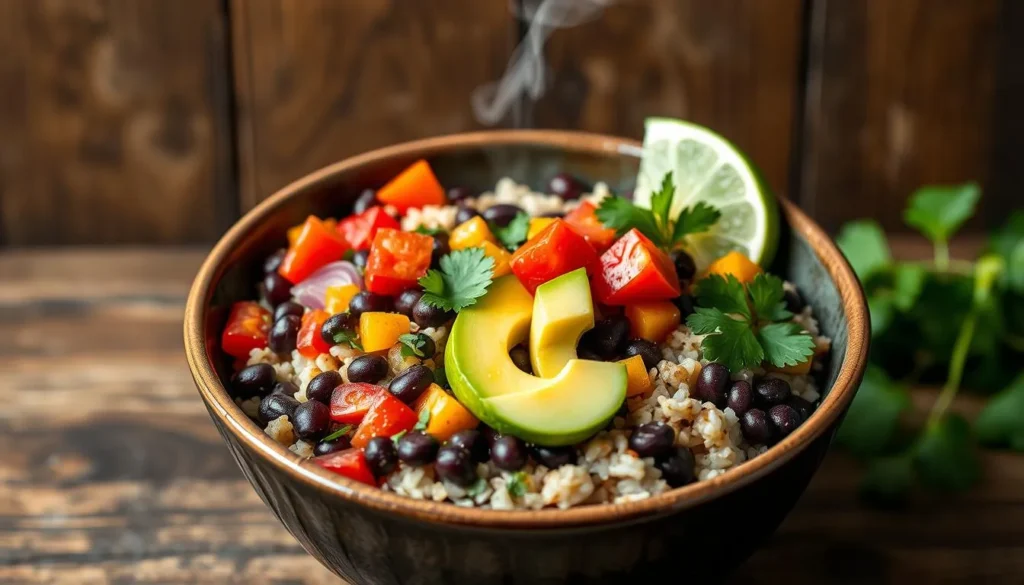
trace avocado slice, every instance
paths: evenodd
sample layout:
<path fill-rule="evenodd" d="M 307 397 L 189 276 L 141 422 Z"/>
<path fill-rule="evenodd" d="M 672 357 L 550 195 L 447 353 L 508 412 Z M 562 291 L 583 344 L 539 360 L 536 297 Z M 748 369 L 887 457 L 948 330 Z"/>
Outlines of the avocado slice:
<path fill-rule="evenodd" d="M 534 300 L 513 274 L 494 280 L 485 296 L 476 304 L 461 311 L 453 324 L 445 352 L 446 373 L 454 394 L 475 416 L 497 430 L 543 446 L 571 445 L 586 439 L 605 426 L 624 401 L 627 382 L 626 370 L 622 364 L 570 359 L 554 377 L 542 378 L 522 372 L 511 360 L 508 350 L 526 338 L 533 314 Z"/>
<path fill-rule="evenodd" d="M 580 268 L 544 283 L 537 288 L 533 306 L 533 317 L 530 332 L 530 358 L 534 374 L 543 378 L 555 377 L 569 361 L 577 357 L 576 348 L 582 334 L 594 327 L 594 314 L 589 283 L 585 269 Z"/>

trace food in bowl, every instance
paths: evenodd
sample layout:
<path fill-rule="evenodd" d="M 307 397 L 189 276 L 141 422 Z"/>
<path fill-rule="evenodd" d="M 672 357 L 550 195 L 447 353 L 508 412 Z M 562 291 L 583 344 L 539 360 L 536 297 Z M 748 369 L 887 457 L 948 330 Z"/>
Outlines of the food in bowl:
<path fill-rule="evenodd" d="M 636 206 L 599 183 L 589 187 L 567 174 L 553 178 L 545 195 L 503 177 L 492 191 L 477 194 L 459 186 L 444 190 L 426 161 L 418 161 L 377 191 L 363 192 L 350 215 L 336 219 L 311 217 L 288 232 L 286 247 L 268 258 L 253 300 L 234 304 L 222 337 L 222 349 L 237 360 L 230 387 L 237 404 L 272 437 L 300 456 L 336 473 L 407 497 L 498 509 L 534 509 L 632 501 L 720 474 L 761 453 L 808 418 L 820 394 L 814 376 L 830 346 L 795 287 L 763 271 L 765 241 L 726 251 L 721 233 L 747 216 L 699 203 L 676 209 L 677 190 L 669 172 L 638 198 L 650 207 Z"/>

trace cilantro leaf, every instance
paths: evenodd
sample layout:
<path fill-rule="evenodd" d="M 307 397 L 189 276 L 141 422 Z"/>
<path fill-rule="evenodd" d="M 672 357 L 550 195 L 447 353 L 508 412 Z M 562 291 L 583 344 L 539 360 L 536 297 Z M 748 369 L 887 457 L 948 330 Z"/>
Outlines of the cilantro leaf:
<path fill-rule="evenodd" d="M 734 313 L 739 314 L 749 319 L 751 315 L 744 286 L 735 276 L 730 274 L 727 278 L 714 274 L 696 282 L 696 298 L 698 306 L 715 308 L 725 313 Z"/>
<path fill-rule="evenodd" d="M 522 243 L 526 241 L 530 222 L 530 215 L 519 211 L 507 226 L 503 227 L 492 225 L 492 231 L 497 238 L 502 242 L 508 250 L 515 251 Z"/>
<path fill-rule="evenodd" d="M 518 471 L 511 475 L 506 485 L 509 494 L 515 497 L 521 497 L 525 495 L 528 490 L 527 481 L 528 481 L 528 477 L 524 471 Z"/>
<path fill-rule="evenodd" d="M 651 198 L 651 209 L 655 218 L 659 223 L 659 227 L 665 229 L 670 223 L 669 215 L 675 192 L 675 186 L 672 172 L 667 172 L 663 178 L 660 189 L 652 193 Z"/>
<path fill-rule="evenodd" d="M 931 488 L 948 491 L 961 491 L 970 487 L 980 479 L 981 469 L 973 444 L 970 428 L 966 420 L 957 415 L 948 414 L 935 423 L 928 426 L 915 447 L 914 451 L 916 468 L 923 482 Z"/>
<path fill-rule="evenodd" d="M 362 351 L 364 349 L 358 340 L 357 332 L 345 329 L 342 329 L 336 333 L 333 337 L 335 344 L 342 344 L 344 343 L 355 349 Z"/>
<path fill-rule="evenodd" d="M 869 462 L 867 470 L 860 487 L 861 496 L 872 502 L 883 505 L 898 505 L 905 501 L 913 485 L 915 477 L 913 462 L 912 458 L 905 454 L 874 459 Z"/>
<path fill-rule="evenodd" d="M 781 279 L 772 275 L 762 273 L 757 275 L 747 288 L 751 298 L 755 314 L 761 319 L 776 321 L 792 318 L 792 313 L 785 308 L 783 283 Z"/>
<path fill-rule="evenodd" d="M 676 219 L 672 236 L 673 242 L 678 244 L 685 236 L 706 231 L 716 223 L 721 217 L 721 212 L 716 208 L 704 202 L 698 202 L 693 206 L 682 210 Z"/>
<path fill-rule="evenodd" d="M 892 261 L 890 249 L 885 235 L 878 223 L 871 220 L 863 220 L 848 223 L 844 225 L 836 239 L 837 243 L 861 281 L 865 282 L 870 276 L 890 265 Z"/>
<path fill-rule="evenodd" d="M 446 233 L 445 229 L 438 227 L 429 227 L 421 224 L 413 231 L 416 233 L 422 234 L 424 235 L 433 236 Z"/>
<path fill-rule="evenodd" d="M 391 436 L 391 439 L 396 446 L 401 439 L 401 438 L 405 436 L 406 435 L 408 431 L 407 430 L 403 430 Z"/>
<path fill-rule="evenodd" d="M 328 435 L 321 440 L 324 442 L 330 442 L 338 439 L 343 436 L 347 434 L 353 429 L 353 425 L 344 425 L 332 433 Z"/>
<path fill-rule="evenodd" d="M 880 367 L 869 365 L 861 385 L 836 436 L 836 441 L 854 454 L 860 456 L 868 456 L 881 453 L 886 449 L 894 437 L 899 426 L 901 416 L 910 406 L 910 397 L 905 388 L 891 380 Z"/>
<path fill-rule="evenodd" d="M 634 228 L 638 230 L 660 247 L 668 245 L 661 233 L 654 215 L 651 210 L 636 206 L 629 200 L 619 196 L 609 196 L 602 200 L 595 212 L 598 218 L 606 227 L 615 229 L 617 235 L 621 235 Z"/>
<path fill-rule="evenodd" d="M 912 195 L 904 215 L 905 222 L 920 231 L 934 242 L 945 242 L 973 215 L 981 193 L 978 183 L 971 182 L 959 185 L 937 186 L 928 186 L 920 188 Z"/>
<path fill-rule="evenodd" d="M 764 351 L 747 321 L 734 319 L 717 308 L 698 307 L 687 319 L 688 326 L 697 334 L 707 335 L 702 342 L 704 357 L 711 361 L 718 361 L 734 372 L 759 365 L 765 357 Z"/>
<path fill-rule="evenodd" d="M 431 411 L 427 408 L 423 408 L 419 414 L 418 418 L 418 422 L 414 425 L 414 430 L 421 431 L 425 431 L 429 424 L 431 416 Z"/>
<path fill-rule="evenodd" d="M 492 274 L 494 267 L 494 260 L 484 254 L 483 248 L 476 247 L 453 251 L 440 259 L 440 270 L 432 269 L 418 281 L 425 291 L 422 300 L 429 305 L 443 310 L 457 312 L 468 306 L 475 304 L 477 300 L 484 295 L 492 281 Z"/>
<path fill-rule="evenodd" d="M 423 338 L 422 334 L 416 333 L 408 333 L 399 336 L 398 341 L 402 344 L 401 353 L 402 357 L 408 357 L 412 356 L 420 358 L 426 358 L 424 350 L 428 342 Z"/>
<path fill-rule="evenodd" d="M 1008 446 L 1016 451 L 1024 451 L 1024 373 L 1022 373 L 1006 388 L 991 398 L 988 403 L 978 416 L 975 422 L 975 428 L 980 442 L 985 445 L 1000 447 Z"/>
<path fill-rule="evenodd" d="M 757 339 L 763 349 L 764 359 L 776 367 L 792 366 L 804 362 L 813 354 L 814 342 L 811 336 L 795 323 L 789 322 L 771 323 L 760 328 L 757 334 Z"/>

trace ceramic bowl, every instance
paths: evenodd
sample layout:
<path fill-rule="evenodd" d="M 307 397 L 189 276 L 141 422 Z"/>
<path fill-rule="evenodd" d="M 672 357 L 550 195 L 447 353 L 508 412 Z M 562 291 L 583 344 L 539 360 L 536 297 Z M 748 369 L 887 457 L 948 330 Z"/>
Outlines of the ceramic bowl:
<path fill-rule="evenodd" d="M 748 556 L 774 530 L 801 495 L 821 461 L 864 373 L 869 335 L 866 304 L 857 280 L 836 245 L 818 226 L 786 199 L 780 199 L 783 229 L 774 270 L 798 285 L 833 343 L 822 381 L 825 392 L 818 410 L 791 435 L 761 455 L 717 477 L 636 502 L 559 510 L 523 511 L 484 510 L 410 499 L 353 482 L 305 462 L 269 437 L 236 406 L 224 388 L 232 367 L 218 347 L 219 334 L 232 301 L 253 298 L 262 260 L 285 241 L 285 230 L 311 214 L 333 217 L 346 214 L 362 188 L 379 186 L 419 157 L 428 159 L 442 183 L 488 189 L 506 175 L 542 191 L 552 175 L 565 171 L 589 181 L 603 181 L 619 193 L 630 190 L 638 169 L 639 143 L 627 139 L 580 133 L 548 131 L 493 131 L 447 136 L 402 144 L 360 155 L 321 169 L 285 187 L 245 215 L 219 241 L 202 266 L 189 295 L 184 324 L 186 353 L 193 378 L 214 422 L 237 463 L 263 500 L 308 552 L 351 584 L 457 584 L 614 583 L 670 575 L 693 582 L 720 580 Z"/>

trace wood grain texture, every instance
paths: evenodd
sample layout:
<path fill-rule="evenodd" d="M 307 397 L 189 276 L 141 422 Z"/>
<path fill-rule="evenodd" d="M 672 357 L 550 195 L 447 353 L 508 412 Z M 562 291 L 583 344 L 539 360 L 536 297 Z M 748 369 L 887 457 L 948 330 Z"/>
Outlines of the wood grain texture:
<path fill-rule="evenodd" d="M 277 189 L 315 169 L 359 152 L 407 140 L 477 128 L 470 107 L 471 90 L 500 76 L 512 48 L 513 28 L 507 5 L 504 1 L 444 0 L 421 2 L 306 0 L 232 0 L 232 12 L 238 115 L 241 208 L 247 209 Z"/>
<path fill-rule="evenodd" d="M 699 0 L 635 0 L 611 5 L 600 18 L 574 28 L 554 31 L 545 50 L 552 73 L 546 95 L 533 106 L 531 123 L 539 127 L 574 128 L 639 138 L 643 135 L 643 120 L 649 116 L 681 117 L 708 126 L 732 140 L 756 162 L 774 188 L 786 193 L 799 59 L 801 1 L 777 0 L 704 2 Z"/>
<path fill-rule="evenodd" d="M 211 0 L 8 0 L 0 3 L 0 129 L 0 231 L 5 242 L 16 245 L 55 244 L 174 243 L 209 241 L 226 228 L 233 216 L 228 100 L 225 22 L 219 3 Z"/>
<path fill-rule="evenodd" d="M 836 229 L 846 220 L 861 217 L 876 217 L 886 229 L 903 229 L 902 214 L 907 196 L 921 184 L 978 180 L 992 186 L 992 119 L 1001 3 L 997 0 L 926 0 L 849 2 L 832 0 L 812 1 L 800 185 L 801 203 L 826 229 Z M 1020 204 L 1021 198 L 1005 195 L 983 199 L 982 204 L 991 219 Z M 1019 107 L 1014 107 L 1013 118 L 1019 118 Z M 980 216 L 973 227 L 983 224 Z"/>
<path fill-rule="evenodd" d="M 165 251 L 10 252 L 0 257 L 0 363 L 0 392 L 6 408 L 0 409 L 0 582 L 37 585 L 112 585 L 132 583 L 283 585 L 324 585 L 340 583 L 301 549 L 259 500 L 227 452 L 201 404 L 181 354 L 181 312 L 188 286 L 204 254 L 201 250 Z M 855 500 L 859 465 L 834 451 L 780 531 L 729 582 L 738 584 L 788 585 L 908 583 L 1019 583 L 1024 573 L 1024 463 L 1019 455 L 985 452 L 985 484 L 965 496 L 922 496 L 907 511 L 889 512 L 867 509 Z M 915 404 L 922 412 L 934 398 L 933 392 L 915 392 Z M 970 400 L 958 402 L 960 411 L 976 412 L 978 403 Z M 919 253 L 896 241 L 897 255 Z M 721 521 L 742 523 L 740 516 Z"/>

